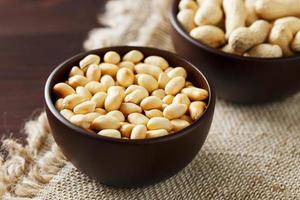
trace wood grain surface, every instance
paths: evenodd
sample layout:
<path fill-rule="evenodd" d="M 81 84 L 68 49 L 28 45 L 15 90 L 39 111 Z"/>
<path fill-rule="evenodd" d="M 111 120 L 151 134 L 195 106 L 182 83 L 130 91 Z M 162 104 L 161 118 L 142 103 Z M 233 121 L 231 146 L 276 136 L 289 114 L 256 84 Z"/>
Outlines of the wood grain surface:
<path fill-rule="evenodd" d="M 65 59 L 77 53 L 83 51 L 82 44 L 88 33 L 93 28 L 99 26 L 97 23 L 97 14 L 104 8 L 105 0 L 20 0 L 0 0 L 0 92 L 0 136 L 8 136 L 24 138 L 23 128 L 24 122 L 37 113 L 43 110 L 43 89 L 45 81 L 52 69 Z"/>

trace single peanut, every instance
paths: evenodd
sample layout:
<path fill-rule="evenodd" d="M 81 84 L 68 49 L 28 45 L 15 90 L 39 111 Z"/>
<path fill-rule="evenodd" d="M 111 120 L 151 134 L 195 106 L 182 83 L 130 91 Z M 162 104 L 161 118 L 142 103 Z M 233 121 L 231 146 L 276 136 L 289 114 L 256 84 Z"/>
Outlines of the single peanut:
<path fill-rule="evenodd" d="M 72 68 L 69 74 L 69 77 L 71 77 L 75 75 L 79 75 L 84 76 L 84 73 L 79 67 L 76 66 L 72 67 Z"/>
<path fill-rule="evenodd" d="M 144 111 L 146 116 L 150 119 L 154 117 L 163 117 L 163 112 L 161 110 L 157 109 L 154 109 L 150 110 L 146 110 Z"/>
<path fill-rule="evenodd" d="M 147 125 L 147 124 L 149 120 L 146 116 L 140 113 L 132 113 L 128 115 L 128 121 L 132 124 L 138 125 L 140 124 Z"/>
<path fill-rule="evenodd" d="M 123 90 L 121 89 L 115 89 L 115 91 L 110 88 L 108 92 L 108 94 L 105 100 L 104 105 L 104 106 L 107 111 L 118 110 L 120 107 L 123 101 L 125 95 Z M 115 88 L 117 87 L 116 85 Z"/>
<path fill-rule="evenodd" d="M 190 101 L 187 95 L 186 94 L 178 93 L 174 98 L 172 102 L 174 104 L 183 104 L 187 105 L 187 107 L 189 106 L 191 102 Z"/>
<path fill-rule="evenodd" d="M 71 111 L 72 110 L 64 109 L 60 111 L 60 114 L 65 118 L 70 121 L 71 117 L 75 114 Z"/>
<path fill-rule="evenodd" d="M 201 117 L 206 107 L 206 103 L 205 103 L 201 101 L 195 101 L 191 103 L 189 109 L 190 115 L 193 120 L 197 120 L 200 116 Z"/>
<path fill-rule="evenodd" d="M 113 77 L 115 77 L 119 68 L 117 65 L 108 63 L 101 63 L 99 66 L 101 70 L 101 73 L 105 75 L 109 75 Z"/>
<path fill-rule="evenodd" d="M 132 50 L 130 51 L 124 55 L 123 60 L 124 61 L 130 61 L 134 63 L 139 63 L 144 57 L 144 56 L 140 51 L 136 50 Z"/>
<path fill-rule="evenodd" d="M 65 83 L 58 83 L 54 86 L 53 91 L 55 94 L 56 95 L 59 97 L 63 98 L 69 95 L 74 94 L 75 94 L 75 90 L 67 84 Z"/>
<path fill-rule="evenodd" d="M 169 119 L 167 119 L 163 117 L 154 117 L 150 119 L 147 124 L 147 128 L 150 130 L 164 129 L 168 131 L 172 130 L 172 125 Z"/>
<path fill-rule="evenodd" d="M 300 31 L 298 31 L 293 40 L 291 46 L 292 50 L 296 52 L 300 52 Z"/>
<path fill-rule="evenodd" d="M 150 96 L 148 97 L 147 97 L 142 100 L 140 105 L 143 110 L 159 109 L 161 109 L 162 105 L 162 100 L 159 98 L 155 96 Z"/>
<path fill-rule="evenodd" d="M 283 53 L 279 45 L 265 44 L 260 44 L 255 46 L 245 53 L 244 56 L 254 57 L 269 58 L 278 58 L 283 56 Z"/>
<path fill-rule="evenodd" d="M 105 92 L 107 88 L 102 84 L 96 81 L 92 81 L 88 83 L 85 86 L 85 87 L 90 93 L 94 95 L 95 94 L 99 92 Z"/>
<path fill-rule="evenodd" d="M 164 70 L 169 67 L 169 63 L 164 58 L 160 56 L 147 56 L 149 57 L 145 58 L 144 63 L 149 64 L 160 67 L 163 71 Z"/>
<path fill-rule="evenodd" d="M 88 129 L 90 127 L 90 123 L 86 120 L 85 115 L 81 114 L 77 114 L 79 115 L 74 115 L 70 118 L 70 122 L 77 126 L 82 127 L 80 128 Z"/>
<path fill-rule="evenodd" d="M 159 88 L 163 88 L 164 89 L 166 85 L 171 79 L 167 74 L 166 72 L 163 72 L 159 74 L 158 80 Z"/>
<path fill-rule="evenodd" d="M 134 67 L 137 74 L 147 74 L 152 76 L 156 79 L 158 79 L 159 76 L 162 71 L 162 69 L 160 67 L 149 64 L 141 63 L 136 65 L 134 66 L 136 67 Z"/>
<path fill-rule="evenodd" d="M 127 116 L 128 115 L 132 113 L 140 113 L 142 112 L 142 108 L 139 106 L 133 103 L 122 103 L 120 109 L 120 110 L 123 114 Z"/>
<path fill-rule="evenodd" d="M 182 76 L 183 78 L 187 78 L 187 74 L 186 70 L 182 67 L 177 67 L 173 69 L 168 72 L 167 75 L 171 78 L 177 77 L 178 76 Z"/>
<path fill-rule="evenodd" d="M 202 43 L 208 46 L 215 48 L 217 48 L 225 44 L 225 35 L 223 30 L 215 26 L 211 25 L 203 25 L 205 26 L 200 26 L 191 30 L 190 35 L 192 37 Z"/>
<path fill-rule="evenodd" d="M 105 115 L 108 116 L 110 116 L 116 118 L 118 121 L 123 122 L 125 121 L 125 117 L 124 117 L 123 113 L 117 110 L 114 110 L 109 112 Z"/>
<path fill-rule="evenodd" d="M 130 139 L 144 139 L 146 138 L 147 130 L 146 126 L 144 125 L 136 125 L 132 130 L 130 137 Z"/>
<path fill-rule="evenodd" d="M 146 138 L 156 138 L 165 136 L 169 134 L 167 130 L 163 129 L 156 129 L 158 130 L 153 130 L 147 131 Z"/>
<path fill-rule="evenodd" d="M 163 114 L 165 118 L 170 119 L 174 119 L 179 118 L 185 114 L 187 110 L 187 105 L 183 104 L 172 104 L 168 105 L 163 111 Z"/>
<path fill-rule="evenodd" d="M 63 108 L 63 98 L 59 98 L 55 103 L 55 108 L 59 111 L 61 111 Z"/>
<path fill-rule="evenodd" d="M 162 99 L 163 103 L 168 105 L 172 103 L 174 99 L 174 96 L 170 95 L 167 95 Z"/>
<path fill-rule="evenodd" d="M 134 76 L 133 71 L 130 70 L 126 68 L 122 68 L 118 70 L 116 77 L 116 79 L 121 86 L 126 87 L 127 87 L 133 84 L 134 80 Z"/>
<path fill-rule="evenodd" d="M 124 61 L 120 63 L 117 65 L 121 68 L 126 68 L 132 71 L 134 71 L 134 66 L 136 65 L 132 62 L 128 61 Z"/>
<path fill-rule="evenodd" d="M 191 101 L 200 101 L 204 100 L 208 98 L 208 92 L 207 90 L 195 87 L 190 87 L 186 88 L 183 88 L 181 91 L 181 93 L 186 94 Z"/>
<path fill-rule="evenodd" d="M 138 78 L 138 85 L 139 85 L 145 88 L 148 92 L 152 92 L 154 90 L 158 88 L 158 83 L 156 79 L 151 76 L 147 74 L 141 74 Z"/>
<path fill-rule="evenodd" d="M 80 61 L 79 65 L 81 69 L 83 69 L 87 67 L 92 64 L 97 64 L 97 65 L 99 64 L 101 59 L 100 58 L 98 55 L 90 54 Z"/>
<path fill-rule="evenodd" d="M 101 114 L 97 112 L 93 112 L 85 114 L 85 119 L 91 124 L 97 117 L 101 116 Z"/>
<path fill-rule="evenodd" d="M 170 80 L 165 87 L 165 93 L 169 95 L 175 95 L 184 87 L 185 83 L 185 78 L 184 78 L 180 76 L 179 77 L 175 77 Z"/>
<path fill-rule="evenodd" d="M 161 99 L 163 99 L 166 95 L 164 90 L 162 89 L 158 89 L 154 90 L 151 94 L 153 96 L 155 96 Z"/>
<path fill-rule="evenodd" d="M 102 130 L 98 132 L 98 136 L 99 135 L 107 137 L 115 138 L 119 139 L 121 138 L 121 134 L 118 130 L 112 129 L 104 129 L 106 130 Z"/>
<path fill-rule="evenodd" d="M 127 95 L 124 100 L 127 103 L 132 103 L 139 104 L 144 98 L 148 96 L 148 92 L 145 88 L 143 89 L 137 89 Z"/>
<path fill-rule="evenodd" d="M 102 108 L 104 105 L 105 100 L 107 96 L 108 95 L 104 92 L 98 92 L 91 98 L 91 102 L 92 101 L 96 103 L 96 108 Z"/>
<path fill-rule="evenodd" d="M 63 108 L 72 110 L 75 106 L 85 101 L 86 99 L 82 96 L 78 94 L 72 94 L 68 96 L 63 99 L 62 104 Z"/>
<path fill-rule="evenodd" d="M 95 108 L 95 112 L 99 113 L 100 115 L 104 115 L 108 112 L 104 109 L 102 108 Z"/>
<path fill-rule="evenodd" d="M 92 97 L 92 95 L 85 87 L 79 86 L 76 88 L 76 93 L 81 96 L 86 100 L 90 100 Z"/>
<path fill-rule="evenodd" d="M 194 122 L 193 121 L 190 116 L 186 115 L 184 115 L 178 119 L 184 120 L 190 123 Z"/>
<path fill-rule="evenodd" d="M 181 119 L 175 119 L 171 120 L 171 123 L 173 127 L 173 131 L 177 132 L 178 131 L 179 131 L 189 126 L 190 124 L 189 122 Z"/>
<path fill-rule="evenodd" d="M 125 122 L 126 123 L 122 123 L 120 130 L 122 136 L 127 138 L 131 138 L 130 137 L 132 130 L 135 126 L 136 125 L 132 124 Z"/>
<path fill-rule="evenodd" d="M 87 101 L 83 102 L 75 106 L 73 110 L 75 114 L 84 114 L 92 112 L 94 112 L 94 111 L 96 107 L 96 103 L 92 101 Z"/>
<path fill-rule="evenodd" d="M 75 75 L 71 77 L 70 77 L 68 81 L 69 85 L 74 88 L 75 88 L 79 86 L 85 86 L 88 82 L 87 78 L 83 76 L 79 75 Z"/>
<path fill-rule="evenodd" d="M 105 129 L 118 129 L 121 125 L 119 120 L 114 117 L 103 115 L 98 117 L 92 122 L 91 127 L 92 129 L 100 131 L 100 130 Z"/>
<path fill-rule="evenodd" d="M 113 51 L 108 51 L 110 52 L 105 53 L 104 57 L 104 61 L 105 63 L 118 64 L 120 62 L 121 58 L 119 54 L 117 52 Z"/>
<path fill-rule="evenodd" d="M 91 65 L 89 65 L 86 72 L 86 76 L 88 81 L 99 81 L 99 80 L 101 76 L 101 70 L 99 66 L 100 65 L 93 64 Z"/>

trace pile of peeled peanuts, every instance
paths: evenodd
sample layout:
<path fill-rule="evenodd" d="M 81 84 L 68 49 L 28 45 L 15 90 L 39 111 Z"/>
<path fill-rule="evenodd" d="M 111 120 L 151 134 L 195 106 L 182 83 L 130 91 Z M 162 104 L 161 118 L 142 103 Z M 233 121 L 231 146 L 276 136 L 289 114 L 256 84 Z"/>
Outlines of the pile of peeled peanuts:
<path fill-rule="evenodd" d="M 180 0 L 178 5 L 179 9 L 177 16 L 178 20 L 191 37 L 206 45 L 231 54 L 250 57 L 273 58 L 277 58 L 285 56 L 290 56 L 300 52 L 300 0 Z"/>
<path fill-rule="evenodd" d="M 58 83 L 54 86 L 53 91 L 58 98 L 55 103 L 55 106 L 65 118 L 75 125 L 103 136 L 127 139 L 136 139 L 155 138 L 174 133 L 183 129 L 188 126 L 202 115 L 206 108 L 205 100 L 208 98 L 208 91 L 194 86 L 191 82 L 186 81 L 187 73 L 183 67 L 170 67 L 168 61 L 159 56 L 149 56 L 144 59 L 143 53 L 137 50 L 133 50 L 126 53 L 121 60 L 121 56 L 117 52 L 113 51 L 106 52 L 103 58 L 103 63 L 98 55 L 91 54 L 82 59 L 79 63 L 79 67 L 74 66 L 69 73 L 69 78 L 64 82 Z"/>

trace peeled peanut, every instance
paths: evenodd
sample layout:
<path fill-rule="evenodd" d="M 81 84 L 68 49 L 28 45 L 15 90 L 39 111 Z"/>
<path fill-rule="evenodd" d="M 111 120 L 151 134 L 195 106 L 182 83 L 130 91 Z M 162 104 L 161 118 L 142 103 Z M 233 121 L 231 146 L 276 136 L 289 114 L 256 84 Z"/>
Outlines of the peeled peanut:
<path fill-rule="evenodd" d="M 76 66 L 72 67 L 72 68 L 69 74 L 69 77 L 71 77 L 75 75 L 79 75 L 84 76 L 84 73 L 79 67 Z"/>
<path fill-rule="evenodd" d="M 205 103 L 201 101 L 195 101 L 191 103 L 189 109 L 190 115 L 193 120 L 197 120 L 200 116 L 201 117 L 206 107 L 206 103 Z"/>
<path fill-rule="evenodd" d="M 170 121 L 172 122 L 171 123 L 173 126 L 173 131 L 177 131 L 176 132 L 181 130 L 189 126 L 190 124 L 189 122 L 181 119 L 174 119 Z"/>
<path fill-rule="evenodd" d="M 97 92 L 91 99 L 92 102 L 93 100 L 96 104 L 97 109 L 98 108 L 102 108 L 104 105 L 105 100 L 107 95 L 105 92 Z"/>
<path fill-rule="evenodd" d="M 165 93 L 169 95 L 174 95 L 178 93 L 183 88 L 185 84 L 185 78 L 184 78 L 180 76 L 178 77 L 172 78 L 167 84 L 165 87 Z"/>
<path fill-rule="evenodd" d="M 177 15 L 177 19 L 179 22 L 187 32 L 189 32 L 196 26 L 194 22 L 195 11 L 188 9 L 183 9 L 185 10 L 181 10 Z"/>
<path fill-rule="evenodd" d="M 215 26 L 209 25 L 203 25 L 205 26 L 200 26 L 191 30 L 190 35 L 190 36 L 204 44 L 213 48 L 217 48 L 225 44 L 225 35 L 223 30 Z"/>
<path fill-rule="evenodd" d="M 176 76 L 181 76 L 185 78 L 187 77 L 187 73 L 185 69 L 182 67 L 177 67 L 173 69 L 168 72 L 167 75 L 171 78 L 178 77 Z"/>
<path fill-rule="evenodd" d="M 140 124 L 147 125 L 147 124 L 149 120 L 145 115 L 138 113 L 132 113 L 128 115 L 128 121 L 132 124 L 138 125 Z"/>
<path fill-rule="evenodd" d="M 122 68 L 118 70 L 116 77 L 116 79 L 121 86 L 126 87 L 127 87 L 133 84 L 134 80 L 134 76 L 133 71 L 130 70 L 126 68 Z"/>
<path fill-rule="evenodd" d="M 116 138 L 121 139 L 121 134 L 118 130 L 112 129 L 104 129 L 106 130 L 102 130 L 98 132 L 98 136 L 99 135 L 107 137 Z"/>
<path fill-rule="evenodd" d="M 167 74 L 166 72 L 163 72 L 159 74 L 158 80 L 159 88 L 163 88 L 164 89 L 166 85 L 171 79 Z"/>
<path fill-rule="evenodd" d="M 107 111 L 118 110 L 120 107 L 123 101 L 125 95 L 123 90 L 119 89 L 121 90 L 117 90 L 113 91 L 114 90 L 109 91 L 104 103 L 104 106 Z"/>
<path fill-rule="evenodd" d="M 161 99 L 163 99 L 166 95 L 164 90 L 162 89 L 158 89 L 154 90 L 151 94 L 153 96 L 155 96 Z"/>
<path fill-rule="evenodd" d="M 167 119 L 163 117 L 154 117 L 150 119 L 147 124 L 147 128 L 150 130 L 164 129 L 168 131 L 172 130 L 172 125 L 169 119 Z"/>
<path fill-rule="evenodd" d="M 180 93 L 178 94 L 177 94 L 174 98 L 172 102 L 174 104 L 183 104 L 187 105 L 187 107 L 189 106 L 191 102 L 190 101 L 187 95 L 185 94 Z"/>
<path fill-rule="evenodd" d="M 170 71 L 174 69 L 173 67 L 169 67 L 163 71 L 166 73 L 166 74 L 170 72 Z"/>
<path fill-rule="evenodd" d="M 69 85 L 74 88 L 75 88 L 79 86 L 85 86 L 88 82 L 87 78 L 83 76 L 79 75 L 75 75 L 71 77 L 70 77 L 68 81 Z"/>
<path fill-rule="evenodd" d="M 166 95 L 168 96 L 165 96 L 162 100 L 164 104 L 168 104 L 168 105 L 172 103 L 174 98 L 174 96 L 170 95 Z"/>
<path fill-rule="evenodd" d="M 298 31 L 293 40 L 291 46 L 292 50 L 296 52 L 300 52 L 300 31 Z"/>
<path fill-rule="evenodd" d="M 157 109 L 153 109 L 151 110 L 145 110 L 145 114 L 149 119 L 155 117 L 163 117 L 163 112 L 161 110 Z"/>
<path fill-rule="evenodd" d="M 193 86 L 193 85 L 190 81 L 186 81 L 185 86 L 186 87 Z"/>
<path fill-rule="evenodd" d="M 90 127 L 90 123 L 86 120 L 85 115 L 81 114 L 77 114 L 79 115 L 74 115 L 70 118 L 70 122 L 77 126 L 81 127 L 85 129 L 88 129 Z"/>
<path fill-rule="evenodd" d="M 167 59 L 166 61 L 163 57 L 159 56 L 147 56 L 149 57 L 145 58 L 144 63 L 149 64 L 160 67 L 163 71 L 164 70 L 168 67 L 169 67 L 169 65 L 167 61 Z"/>
<path fill-rule="evenodd" d="M 193 121 L 190 116 L 186 115 L 184 115 L 178 119 L 184 120 L 190 123 L 194 122 Z"/>
<path fill-rule="evenodd" d="M 195 11 L 199 8 L 198 7 L 197 3 L 193 0 L 181 0 L 179 3 L 179 7 L 178 5 L 179 10 L 191 10 Z"/>
<path fill-rule="evenodd" d="M 85 86 L 85 87 L 91 94 L 95 94 L 99 92 L 105 92 L 107 88 L 102 84 L 96 81 L 92 81 L 88 83 Z"/>
<path fill-rule="evenodd" d="M 146 138 L 147 130 L 146 126 L 144 125 L 136 125 L 132 130 L 130 137 L 130 139 L 144 139 Z"/>
<path fill-rule="evenodd" d="M 110 86 L 112 87 L 108 88 L 107 92 L 108 94 L 115 93 L 120 93 L 124 94 L 125 90 L 124 87 L 120 86 Z"/>
<path fill-rule="evenodd" d="M 55 108 L 59 111 L 61 111 L 63 108 L 63 98 L 59 98 L 55 103 Z"/>
<path fill-rule="evenodd" d="M 143 89 L 138 89 L 130 93 L 126 96 L 124 100 L 127 103 L 131 103 L 138 104 L 142 101 L 141 100 L 148 96 L 148 91 L 145 92 Z"/>
<path fill-rule="evenodd" d="M 121 59 L 119 54 L 117 52 L 113 51 L 107 51 L 109 52 L 105 53 L 104 58 L 104 62 L 106 63 L 117 64 L 119 63 Z"/>
<path fill-rule="evenodd" d="M 130 137 L 132 130 L 135 126 L 134 124 L 126 123 L 126 122 L 122 124 L 120 130 L 122 136 L 125 137 L 130 138 Z"/>
<path fill-rule="evenodd" d="M 94 112 L 94 111 L 96 107 L 96 103 L 92 101 L 87 101 L 83 102 L 75 106 L 73 110 L 75 114 L 84 114 L 92 112 Z"/>
<path fill-rule="evenodd" d="M 160 67 L 149 64 L 141 63 L 136 65 L 135 66 L 135 70 L 137 74 L 147 74 L 152 76 L 156 79 L 158 79 L 159 75 L 162 71 L 162 69 Z"/>
<path fill-rule="evenodd" d="M 70 110 L 66 109 L 64 109 L 60 111 L 60 114 L 64 116 L 63 117 L 70 121 L 71 117 L 75 114 Z"/>
<path fill-rule="evenodd" d="M 85 119 L 90 123 L 92 123 L 97 117 L 101 116 L 101 114 L 96 112 L 93 112 L 85 114 Z"/>
<path fill-rule="evenodd" d="M 133 62 L 129 61 L 124 61 L 120 63 L 117 65 L 121 68 L 126 68 L 132 71 L 134 71 L 134 68 L 135 64 Z"/>
<path fill-rule="evenodd" d="M 63 108 L 72 110 L 75 106 L 85 101 L 86 99 L 82 96 L 78 94 L 72 94 L 70 95 L 69 95 L 63 99 L 62 104 Z"/>
<path fill-rule="evenodd" d="M 98 55 L 90 54 L 80 61 L 79 65 L 81 69 L 83 69 L 87 67 L 92 64 L 97 64 L 97 65 L 99 64 L 101 59 L 100 58 Z"/>
<path fill-rule="evenodd" d="M 95 130 L 99 130 L 99 131 L 103 129 L 118 129 L 121 125 L 119 120 L 114 117 L 103 115 L 98 117 L 92 122 L 91 127 L 91 128 Z"/>
<path fill-rule="evenodd" d="M 86 72 L 86 76 L 88 81 L 99 81 L 99 80 L 101 76 L 101 70 L 99 66 L 100 65 L 93 64 L 91 65 L 89 65 Z"/>
<path fill-rule="evenodd" d="M 133 103 L 122 103 L 120 109 L 120 110 L 124 115 L 128 115 L 132 113 L 140 113 L 142 112 L 142 108 L 139 106 Z"/>
<path fill-rule="evenodd" d="M 163 111 L 163 114 L 165 118 L 170 119 L 174 119 L 179 118 L 185 114 L 187 110 L 187 105 L 183 104 L 172 104 L 168 105 Z"/>
<path fill-rule="evenodd" d="M 86 100 L 88 100 L 92 98 L 92 94 L 84 87 L 80 86 L 76 88 L 76 93 L 81 96 Z"/>
<path fill-rule="evenodd" d="M 151 92 L 156 89 L 158 88 L 158 83 L 155 78 L 154 78 L 151 76 L 147 74 L 141 74 L 138 78 L 138 85 L 142 86 L 143 87 L 148 91 Z"/>
<path fill-rule="evenodd" d="M 115 80 L 109 75 L 105 75 L 101 77 L 100 82 L 102 84 L 108 89 L 109 88 L 112 86 L 115 86 Z"/>
<path fill-rule="evenodd" d="M 153 130 L 147 131 L 146 138 L 156 138 L 168 135 L 169 134 L 167 130 L 163 129 L 159 129 L 157 130 Z"/>
<path fill-rule="evenodd" d="M 149 95 L 148 91 L 143 87 L 138 85 L 132 85 L 128 87 L 125 91 L 125 95 L 127 95 L 134 91 L 138 89 L 143 90 L 146 94 L 147 92 L 147 97 Z"/>
<path fill-rule="evenodd" d="M 159 109 L 161 109 L 162 105 L 162 100 L 159 98 L 155 96 L 150 96 L 148 97 L 147 97 L 142 100 L 140 105 L 143 110 Z"/>
<path fill-rule="evenodd" d="M 109 75 L 113 77 L 115 77 L 119 68 L 117 65 L 108 63 L 101 63 L 99 66 L 101 70 L 101 73 L 105 75 Z"/>
<path fill-rule="evenodd" d="M 110 116 L 116 118 L 118 121 L 123 122 L 125 121 L 125 117 L 124 117 L 123 113 L 117 110 L 113 110 L 115 111 L 111 111 L 106 114 L 106 116 Z"/>
<path fill-rule="evenodd" d="M 144 57 L 144 56 L 140 51 L 136 50 L 132 50 L 130 51 L 123 56 L 123 61 L 130 61 L 134 63 L 137 63 L 141 61 Z"/>
<path fill-rule="evenodd" d="M 195 101 L 200 101 L 204 100 L 208 98 L 208 92 L 207 90 L 195 87 L 189 87 L 187 88 L 183 88 L 181 91 L 181 93 L 186 94 L 190 100 Z"/>
<path fill-rule="evenodd" d="M 75 90 L 67 84 L 65 83 L 58 83 L 54 86 L 53 91 L 55 94 L 56 95 L 59 97 L 63 98 L 69 95 L 74 94 L 75 94 Z"/>
<path fill-rule="evenodd" d="M 107 112 L 105 109 L 101 108 L 96 108 L 95 111 L 96 112 L 100 114 L 101 115 L 105 115 Z"/>

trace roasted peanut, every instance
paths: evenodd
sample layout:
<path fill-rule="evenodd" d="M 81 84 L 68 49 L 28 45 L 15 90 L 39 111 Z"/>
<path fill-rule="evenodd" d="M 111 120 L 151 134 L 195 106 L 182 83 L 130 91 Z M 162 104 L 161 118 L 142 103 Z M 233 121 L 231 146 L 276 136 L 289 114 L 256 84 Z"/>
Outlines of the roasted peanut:
<path fill-rule="evenodd" d="M 128 121 L 132 124 L 138 125 L 140 124 L 147 125 L 147 124 L 149 120 L 145 115 L 138 113 L 132 113 L 128 115 Z"/>
<path fill-rule="evenodd" d="M 132 62 L 128 61 L 124 61 L 120 63 L 117 65 L 121 68 L 126 68 L 132 71 L 134 71 L 134 66 L 136 65 Z"/>
<path fill-rule="evenodd" d="M 132 130 L 130 137 L 130 139 L 144 139 L 146 138 L 147 130 L 146 126 L 144 125 L 136 125 Z"/>
<path fill-rule="evenodd" d="M 172 104 L 168 105 L 163 111 L 163 114 L 165 118 L 170 119 L 174 119 L 179 118 L 185 114 L 187 110 L 187 105 L 183 104 Z"/>
<path fill-rule="evenodd" d="M 158 130 L 153 130 L 147 131 L 146 138 L 156 138 L 168 135 L 169 134 L 167 130 L 163 129 L 156 129 Z"/>
<path fill-rule="evenodd" d="M 137 50 L 132 50 L 130 51 L 124 55 L 123 60 L 124 61 L 132 61 L 130 62 L 136 63 L 140 62 L 144 57 L 144 55 L 142 54 L 143 53 Z"/>
<path fill-rule="evenodd" d="M 163 71 L 164 70 L 169 67 L 169 65 L 167 61 L 168 60 L 166 60 L 163 58 L 159 56 L 147 56 L 149 57 L 145 58 L 144 63 L 149 64 L 160 67 Z"/>
<path fill-rule="evenodd" d="M 172 78 L 179 76 L 183 76 L 181 77 L 185 78 L 187 77 L 187 73 L 185 69 L 182 67 L 177 67 L 173 69 L 168 72 L 167 75 L 171 78 Z"/>
<path fill-rule="evenodd" d="M 108 94 L 105 100 L 104 105 L 104 106 L 107 111 L 118 110 L 120 107 L 123 101 L 125 95 L 123 90 L 119 89 L 121 90 L 112 91 L 108 91 Z"/>
<path fill-rule="evenodd" d="M 75 114 L 84 114 L 92 112 L 94 112 L 96 107 L 96 103 L 92 101 L 86 101 L 84 102 L 83 102 L 75 106 L 73 110 Z"/>
<path fill-rule="evenodd" d="M 71 77 L 75 75 L 79 75 L 84 76 L 84 73 L 79 67 L 76 66 L 72 67 L 72 68 L 69 74 L 69 77 Z"/>
<path fill-rule="evenodd" d="M 59 98 L 55 103 L 55 108 L 59 111 L 61 111 L 63 108 L 63 98 Z"/>
<path fill-rule="evenodd" d="M 163 103 L 168 105 L 172 103 L 174 98 L 174 96 L 170 95 L 165 96 L 162 100 L 163 102 Z"/>
<path fill-rule="evenodd" d="M 88 100 L 92 98 L 92 94 L 84 87 L 80 86 L 76 88 L 76 93 L 81 96 L 86 100 Z"/>
<path fill-rule="evenodd" d="M 99 135 L 107 137 L 116 138 L 120 139 L 121 138 L 121 134 L 118 130 L 112 129 L 104 129 L 106 130 L 102 130 L 98 132 L 98 136 Z"/>
<path fill-rule="evenodd" d="M 85 86 L 88 82 L 87 78 L 83 76 L 79 75 L 75 75 L 71 77 L 70 77 L 68 81 L 68 83 L 71 87 L 75 88 L 79 86 Z"/>
<path fill-rule="evenodd" d="M 104 58 L 103 58 L 105 63 L 117 64 L 119 63 L 121 59 L 119 54 L 117 52 L 113 51 L 111 51 L 107 52 L 104 56 Z"/>
<path fill-rule="evenodd" d="M 70 121 L 72 116 L 75 114 L 70 110 L 66 109 L 64 109 L 60 111 L 60 114 L 65 118 Z"/>
<path fill-rule="evenodd" d="M 195 101 L 200 101 L 204 100 L 208 98 L 208 92 L 207 90 L 195 87 L 189 87 L 187 88 L 183 88 L 181 91 L 182 93 L 187 95 L 190 100 Z"/>
<path fill-rule="evenodd" d="M 105 92 L 107 88 L 102 84 L 96 81 L 92 81 L 88 83 L 85 86 L 85 87 L 91 94 L 95 94 L 99 92 Z"/>
<path fill-rule="evenodd" d="M 136 65 L 135 66 L 134 68 L 137 74 L 147 74 L 152 76 L 156 79 L 158 79 L 159 76 L 162 71 L 162 69 L 160 67 L 149 64 L 141 63 Z"/>
<path fill-rule="evenodd" d="M 141 102 L 141 104 L 140 104 L 143 110 L 159 109 L 161 109 L 162 105 L 162 100 L 159 98 L 155 96 L 151 96 L 144 98 Z"/>
<path fill-rule="evenodd" d="M 95 111 L 96 112 L 102 115 L 104 115 L 108 112 L 104 109 L 102 108 L 96 108 Z"/>
<path fill-rule="evenodd" d="M 187 95 L 186 94 L 178 93 L 174 98 L 172 102 L 174 104 L 183 104 L 187 105 L 187 108 L 190 104 L 190 101 Z"/>
<path fill-rule="evenodd" d="M 122 103 L 120 109 L 120 110 L 123 114 L 127 116 L 128 115 L 132 113 L 140 113 L 142 112 L 142 108 L 139 106 L 133 103 Z"/>
<path fill-rule="evenodd" d="M 109 75 L 113 77 L 115 77 L 119 68 L 117 65 L 108 63 L 101 63 L 99 66 L 101 70 L 101 73 L 104 75 Z"/>
<path fill-rule="evenodd" d="M 86 120 L 85 115 L 81 114 L 77 114 L 79 115 L 74 115 L 70 118 L 70 122 L 77 126 L 82 127 L 80 128 L 88 129 L 90 127 L 90 123 Z"/>
<path fill-rule="evenodd" d="M 104 104 L 107 94 L 104 92 L 97 92 L 91 99 L 92 102 L 93 100 L 96 104 L 96 108 L 101 108 L 105 105 Z"/>
<path fill-rule="evenodd" d="M 180 77 L 175 77 L 170 80 L 165 87 L 165 93 L 169 95 L 175 95 L 184 87 L 185 83 L 185 79 L 183 77 L 179 76 Z"/>
<path fill-rule="evenodd" d="M 69 95 L 74 94 L 75 94 L 75 90 L 67 84 L 65 83 L 58 83 L 54 86 L 53 91 L 55 94 L 56 95 L 59 97 L 63 98 Z"/>
<path fill-rule="evenodd" d="M 134 124 L 126 123 L 126 122 L 122 124 L 120 130 L 122 136 L 127 138 L 131 138 L 130 137 L 132 130 L 135 126 Z"/>
<path fill-rule="evenodd" d="M 114 110 L 109 112 L 105 115 L 108 116 L 113 117 L 117 119 L 118 121 L 123 122 L 125 121 L 125 117 L 124 117 L 123 113 L 117 110 Z"/>
<path fill-rule="evenodd" d="M 168 131 L 172 130 L 172 125 L 169 119 L 167 119 L 163 117 L 154 117 L 150 119 L 147 124 L 147 128 L 150 130 L 164 129 Z"/>
<path fill-rule="evenodd" d="M 206 107 L 206 103 L 205 103 L 201 101 L 195 101 L 191 103 L 189 109 L 190 114 L 192 119 L 195 120 L 196 120 L 200 117 L 201 117 Z"/>
<path fill-rule="evenodd" d="M 126 68 L 122 68 L 120 69 L 119 69 L 117 73 L 116 78 L 119 84 L 124 87 L 127 87 L 133 84 L 134 80 L 134 76 L 133 71 L 130 70 Z"/>
<path fill-rule="evenodd" d="M 83 69 L 87 67 L 92 64 L 97 64 L 97 65 L 99 64 L 101 59 L 100 58 L 98 55 L 90 54 L 80 61 L 79 65 L 81 69 Z"/>
<path fill-rule="evenodd" d="M 62 104 L 63 108 L 72 110 L 75 106 L 85 101 L 85 98 L 82 96 L 78 94 L 72 94 L 68 96 L 63 99 Z"/>
<path fill-rule="evenodd" d="M 151 94 L 153 96 L 155 96 L 161 99 L 163 99 L 166 95 L 164 90 L 162 89 L 156 89 L 158 90 L 154 90 Z"/>
<path fill-rule="evenodd" d="M 145 114 L 149 119 L 155 117 L 163 117 L 163 112 L 161 110 L 157 109 L 153 109 L 151 110 L 145 110 Z"/>
<path fill-rule="evenodd" d="M 191 124 L 187 121 L 180 119 L 173 119 L 172 121 L 171 119 L 171 123 L 173 126 L 173 131 L 177 131 L 176 132 L 181 130 L 185 128 Z"/>
<path fill-rule="evenodd" d="M 101 76 L 101 70 L 99 66 L 100 65 L 93 64 L 89 66 L 88 67 L 86 73 L 87 80 L 90 81 L 99 81 L 99 80 Z"/>
<path fill-rule="evenodd" d="M 121 125 L 119 120 L 114 117 L 109 116 L 105 115 L 103 115 L 98 117 L 92 122 L 91 127 L 92 129 L 100 131 L 100 130 L 105 129 L 118 129 Z"/>
<path fill-rule="evenodd" d="M 167 74 L 166 72 L 163 72 L 159 74 L 158 80 L 159 88 L 163 88 L 164 89 L 167 84 L 171 79 Z"/>

